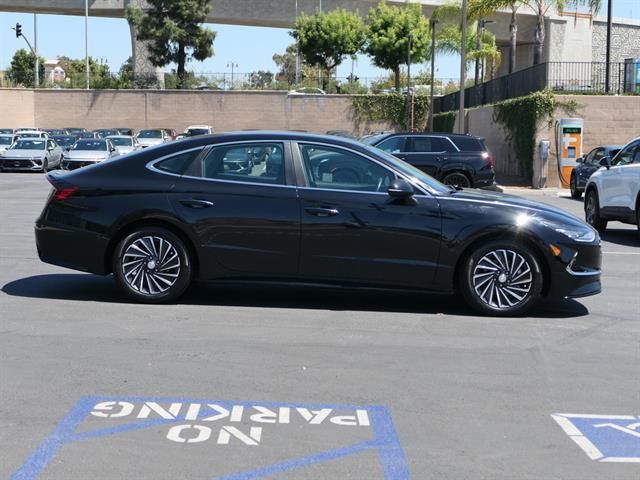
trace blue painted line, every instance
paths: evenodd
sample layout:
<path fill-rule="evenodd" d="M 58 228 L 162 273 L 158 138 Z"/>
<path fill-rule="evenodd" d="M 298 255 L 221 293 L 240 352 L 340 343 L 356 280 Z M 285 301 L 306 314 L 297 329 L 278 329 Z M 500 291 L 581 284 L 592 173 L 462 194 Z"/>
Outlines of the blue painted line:
<path fill-rule="evenodd" d="M 378 446 L 375 440 L 369 441 L 346 447 L 339 448 L 312 455 L 291 460 L 256 469 L 215 478 L 215 480 L 250 480 L 273 475 L 295 469 L 309 466 L 318 463 L 324 462 L 351 455 L 374 448 Z"/>
<path fill-rule="evenodd" d="M 95 397 L 83 397 L 71 410 L 63 420 L 61 421 L 52 434 L 43 441 L 36 450 L 25 462 L 8 480 L 31 480 L 36 478 L 48 464 L 57 453 L 68 441 L 68 439 L 91 411 L 96 402 Z"/>
<path fill-rule="evenodd" d="M 112 401 L 171 403 L 177 402 L 188 403 L 215 404 L 228 409 L 236 405 L 248 407 L 259 406 L 276 408 L 282 407 L 316 409 L 329 408 L 336 410 L 364 409 L 368 412 L 374 434 L 374 439 L 354 445 L 335 449 L 239 473 L 221 477 L 220 480 L 247 480 L 275 474 L 355 454 L 370 449 L 377 449 L 385 480 L 406 480 L 410 478 L 404 455 L 390 414 L 386 408 L 381 406 L 364 406 L 325 404 L 262 402 L 239 402 L 224 400 L 196 399 L 180 399 L 165 397 L 134 397 L 93 396 L 81 398 L 50 436 L 45 439 L 27 460 L 8 480 L 34 480 L 42 472 L 57 453 L 65 444 L 153 427 L 159 425 L 184 421 L 184 414 L 174 419 L 154 419 L 83 432 L 76 432 L 77 428 L 87 417 L 97 402 Z M 200 415 L 205 416 L 209 413 L 202 411 Z"/>

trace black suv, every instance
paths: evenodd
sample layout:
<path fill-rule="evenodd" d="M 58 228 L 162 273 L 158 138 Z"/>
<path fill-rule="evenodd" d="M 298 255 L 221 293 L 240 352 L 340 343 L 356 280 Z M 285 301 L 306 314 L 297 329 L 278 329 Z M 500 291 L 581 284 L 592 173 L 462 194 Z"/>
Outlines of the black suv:
<path fill-rule="evenodd" d="M 370 136 L 362 139 L 364 143 L 370 144 L 407 162 L 446 184 L 469 188 L 475 188 L 488 187 L 494 184 L 495 174 L 493 167 L 493 159 L 482 138 L 469 135 L 445 133 L 395 133 Z"/>

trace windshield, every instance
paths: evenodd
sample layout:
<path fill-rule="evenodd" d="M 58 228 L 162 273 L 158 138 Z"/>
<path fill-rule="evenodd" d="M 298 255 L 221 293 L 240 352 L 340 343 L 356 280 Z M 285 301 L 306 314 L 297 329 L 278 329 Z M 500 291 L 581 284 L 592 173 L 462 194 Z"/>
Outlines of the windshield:
<path fill-rule="evenodd" d="M 75 137 L 71 136 L 56 136 L 52 138 L 61 146 L 64 147 L 70 146 L 74 144 L 76 140 Z"/>
<path fill-rule="evenodd" d="M 119 146 L 125 146 L 129 147 L 133 145 L 132 139 L 130 138 L 124 138 L 112 137 L 114 138 L 110 138 L 110 139 L 114 145 Z"/>
<path fill-rule="evenodd" d="M 138 138 L 142 138 L 157 139 L 162 138 L 162 132 L 159 130 L 144 130 L 139 133 Z"/>
<path fill-rule="evenodd" d="M 18 150 L 45 150 L 46 140 L 41 140 L 19 139 L 14 145 L 11 149 Z"/>
<path fill-rule="evenodd" d="M 401 160 L 394 156 L 374 147 L 367 145 L 365 148 L 375 155 L 384 157 L 391 165 L 401 172 L 427 186 L 438 193 L 446 193 L 452 190 L 446 186 L 427 174 L 413 166 Z"/>
<path fill-rule="evenodd" d="M 11 145 L 12 141 L 12 137 L 0 137 L 0 145 Z"/>
<path fill-rule="evenodd" d="M 103 151 L 107 150 L 105 141 L 97 140 L 79 140 L 73 147 L 74 150 L 91 151 Z"/>
<path fill-rule="evenodd" d="M 195 128 L 193 129 L 189 129 L 187 133 L 191 136 L 202 135 L 208 134 L 209 133 L 207 129 L 199 128 Z"/>
<path fill-rule="evenodd" d="M 371 145 L 388 136 L 385 134 L 380 134 L 376 135 L 372 135 L 360 138 L 360 141 L 368 145 Z"/>
<path fill-rule="evenodd" d="M 22 138 L 40 138 L 43 136 L 39 133 L 21 133 L 18 135 Z"/>

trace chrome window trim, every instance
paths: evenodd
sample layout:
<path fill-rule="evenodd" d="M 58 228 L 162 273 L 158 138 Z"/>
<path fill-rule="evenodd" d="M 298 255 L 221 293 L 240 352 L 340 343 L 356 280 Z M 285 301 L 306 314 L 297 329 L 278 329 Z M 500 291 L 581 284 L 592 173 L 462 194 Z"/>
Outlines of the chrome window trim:
<path fill-rule="evenodd" d="M 176 152 L 148 162 L 146 168 L 156 173 L 177 177 L 203 181 L 225 183 L 245 185 L 262 186 L 283 188 L 299 188 L 295 185 L 277 184 L 254 182 L 248 182 L 236 180 L 231 180 L 215 179 L 204 177 L 200 177 L 189 175 L 180 175 L 155 168 L 155 164 L 174 156 L 197 150 L 206 150 L 207 154 L 211 149 L 228 145 L 240 145 L 249 143 L 253 144 L 258 143 L 280 143 L 284 146 L 290 140 L 256 140 L 251 142 L 243 141 L 235 141 L 212 144 L 207 144 Z"/>
<path fill-rule="evenodd" d="M 408 177 L 403 173 L 396 170 L 392 167 L 376 159 L 350 148 L 339 145 L 335 145 L 317 141 L 308 141 L 304 140 L 302 141 L 296 141 L 298 148 L 302 144 L 310 144 L 326 146 L 331 148 L 335 148 L 347 151 L 361 157 L 363 157 L 377 164 L 383 168 L 393 173 L 398 177 L 407 181 L 421 192 L 417 194 L 428 195 L 423 191 L 426 189 L 428 193 L 432 195 L 436 193 L 426 186 L 419 185 L 409 177 Z M 300 187 L 301 188 L 330 191 L 341 191 L 357 193 L 381 193 L 388 196 L 388 192 L 367 192 L 350 190 L 328 189 L 313 187 L 304 187 Z"/>

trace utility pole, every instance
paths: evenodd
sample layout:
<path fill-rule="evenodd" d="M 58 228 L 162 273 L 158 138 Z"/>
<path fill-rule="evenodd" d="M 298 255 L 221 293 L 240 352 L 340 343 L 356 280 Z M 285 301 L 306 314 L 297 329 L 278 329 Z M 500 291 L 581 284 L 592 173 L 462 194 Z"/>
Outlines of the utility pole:
<path fill-rule="evenodd" d="M 230 89 L 233 90 L 234 88 L 234 74 L 235 68 L 239 67 L 238 63 L 236 63 L 232 61 L 233 62 L 231 62 L 227 64 L 227 68 L 231 67 L 231 78 Z"/>
<path fill-rule="evenodd" d="M 295 80 L 296 88 L 299 83 L 300 79 L 300 62 L 299 43 L 297 39 L 296 41 L 296 55 L 295 76 Z M 295 3 L 295 17 L 297 23 L 298 15 L 298 0 L 296 0 Z"/>
<path fill-rule="evenodd" d="M 486 25 L 494 22 L 491 20 L 479 20 L 478 25 L 476 40 L 476 52 L 479 52 L 481 47 L 481 41 L 484 34 Z M 476 58 L 475 63 L 475 79 L 474 83 L 476 86 L 479 82 L 479 78 L 481 84 L 484 80 L 484 71 L 482 76 L 480 76 L 480 63 L 479 58 Z"/>
<path fill-rule="evenodd" d="M 458 125 L 458 132 L 462 134 L 465 133 L 465 121 L 464 117 L 465 111 L 465 89 L 466 67 L 466 40 L 467 18 L 467 0 L 462 0 L 461 36 L 461 45 L 460 82 L 459 102 Z"/>
<path fill-rule="evenodd" d="M 38 57 L 36 51 L 31 44 L 26 36 L 22 33 L 22 26 L 20 23 L 16 23 L 15 27 L 11 27 L 15 31 L 16 39 L 21 37 L 24 39 L 33 55 L 35 56 L 36 60 L 35 74 L 34 81 L 34 88 L 37 88 L 37 84 L 39 73 L 39 66 Z"/>
<path fill-rule="evenodd" d="M 435 39 L 436 41 L 435 28 L 439 20 L 433 20 L 432 18 L 431 22 L 431 32 L 432 36 L 431 41 L 431 79 L 430 92 L 429 115 L 429 131 L 433 132 L 434 128 L 433 124 L 434 118 L 434 114 L 433 110 L 434 104 L 434 94 L 435 72 Z"/>
<path fill-rule="evenodd" d="M 33 19 L 34 21 L 34 53 L 35 57 L 34 68 L 35 75 L 34 76 L 35 79 L 34 88 L 38 88 L 40 84 L 39 73 L 39 60 L 38 55 L 37 32 L 37 14 L 34 13 Z"/>
<path fill-rule="evenodd" d="M 86 88 L 87 90 L 90 89 L 90 69 L 88 49 L 88 27 L 89 5 L 88 0 L 85 0 L 85 26 L 84 24 L 85 30 L 85 66 Z"/>
<path fill-rule="evenodd" d="M 413 115 L 412 100 L 411 77 L 411 57 L 412 39 L 412 35 L 413 34 L 409 33 L 408 38 L 407 61 L 407 126 L 409 131 L 413 131 Z"/>
<path fill-rule="evenodd" d="M 611 41 L 612 19 L 612 0 L 608 0 L 607 24 L 606 43 L 606 62 L 605 81 L 606 83 L 605 88 L 605 92 L 608 93 L 610 92 L 611 57 Z"/>

